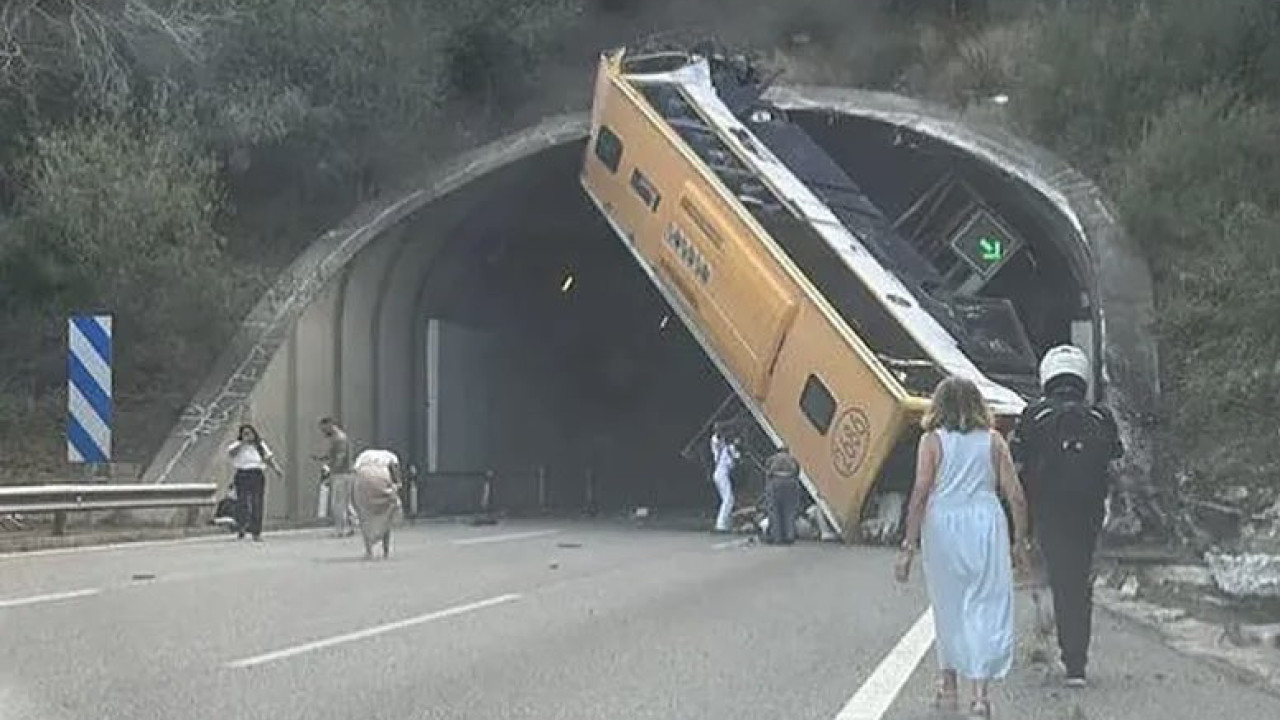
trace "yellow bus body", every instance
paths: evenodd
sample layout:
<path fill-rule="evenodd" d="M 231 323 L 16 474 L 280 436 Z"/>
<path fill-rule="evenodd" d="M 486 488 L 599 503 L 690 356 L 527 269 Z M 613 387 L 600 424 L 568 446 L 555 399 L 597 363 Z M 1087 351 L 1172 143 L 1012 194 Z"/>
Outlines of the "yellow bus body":
<path fill-rule="evenodd" d="M 590 138 L 580 179 L 586 192 L 756 418 L 777 443 L 786 445 L 803 467 L 806 486 L 846 540 L 856 539 L 862 508 L 890 453 L 917 423 L 929 401 L 910 393 L 836 312 L 772 238 L 639 92 L 621 69 L 623 50 L 603 55 L 596 80 Z M 602 127 L 609 141 L 602 145 Z"/>

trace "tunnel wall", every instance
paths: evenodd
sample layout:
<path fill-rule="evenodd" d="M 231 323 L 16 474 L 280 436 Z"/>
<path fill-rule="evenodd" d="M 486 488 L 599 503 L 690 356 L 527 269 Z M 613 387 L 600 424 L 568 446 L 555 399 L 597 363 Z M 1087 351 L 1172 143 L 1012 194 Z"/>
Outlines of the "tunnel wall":
<path fill-rule="evenodd" d="M 427 175 L 401 195 L 368 204 L 309 246 L 281 276 L 253 310 L 145 473 L 146 482 L 220 480 L 227 474 L 221 452 L 236 422 L 254 420 L 287 463 L 287 484 L 270 493 L 270 517 L 312 517 L 318 466 L 306 459 L 321 447 L 314 420 L 327 413 L 339 416 L 353 436 L 419 453 L 428 411 L 406 389 L 425 386 L 424 368 L 406 359 L 425 356 L 427 281 L 451 229 L 467 215 L 485 210 L 468 206 L 458 191 L 477 182 L 496 186 L 520 180 L 495 171 L 526 165 L 541 153 L 582 141 L 589 128 L 585 114 L 557 117 L 459 157 Z M 957 148 L 1001 169 L 1016 184 L 1048 202 L 1071 231 L 1057 239 L 1081 276 L 1094 279 L 1089 284 L 1109 394 L 1132 452 L 1127 476 L 1144 485 L 1149 481 L 1151 453 L 1147 429 L 1158 391 L 1154 340 L 1150 331 L 1154 314 L 1148 268 L 1136 248 L 1119 228 L 1096 187 L 1054 156 L 1000 130 L 969 125 L 945 110 L 893 95 L 831 88 L 775 88 L 772 98 L 786 108 L 847 114 L 907 128 Z"/>
<path fill-rule="evenodd" d="M 371 433 L 375 423 L 377 399 L 373 390 L 376 343 L 370 342 L 377 287 L 395 244 L 383 242 L 382 247 L 368 255 L 361 253 L 428 206 L 472 182 L 514 162 L 585 137 L 588 125 L 586 115 L 553 117 L 529 129 L 459 156 L 424 176 L 402 194 L 364 204 L 346 220 L 314 241 L 281 275 L 250 312 L 144 473 L 144 482 L 226 481 L 227 472 L 222 453 L 237 424 L 252 419 L 262 424 L 280 455 L 288 460 L 290 476 L 295 479 L 316 469 L 303 460 L 319 442 L 312 440 L 312 416 L 289 400 L 310 394 L 289 390 L 291 368 L 296 365 L 297 349 L 291 340 L 302 316 L 314 313 L 317 323 L 327 317 L 334 372 L 329 384 L 332 408 L 354 432 Z M 337 308 L 327 314 L 312 304 L 332 287 L 343 307 L 341 324 L 333 322 Z M 272 493 L 270 512 L 277 517 L 286 510 L 285 498 L 297 496 L 299 504 L 306 494 L 300 490 Z M 298 432 L 289 432 L 287 417 L 301 418 Z"/>

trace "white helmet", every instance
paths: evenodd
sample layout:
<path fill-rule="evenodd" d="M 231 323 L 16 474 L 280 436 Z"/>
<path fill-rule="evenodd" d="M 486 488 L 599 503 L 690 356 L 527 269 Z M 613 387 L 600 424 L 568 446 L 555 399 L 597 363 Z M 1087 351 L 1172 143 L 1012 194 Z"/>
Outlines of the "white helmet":
<path fill-rule="evenodd" d="M 1049 350 L 1043 358 L 1040 364 L 1040 381 L 1042 387 L 1046 387 L 1052 379 L 1065 375 L 1071 375 L 1077 377 L 1088 386 L 1090 371 L 1090 363 L 1086 354 L 1077 347 L 1070 345 L 1062 345 Z"/>

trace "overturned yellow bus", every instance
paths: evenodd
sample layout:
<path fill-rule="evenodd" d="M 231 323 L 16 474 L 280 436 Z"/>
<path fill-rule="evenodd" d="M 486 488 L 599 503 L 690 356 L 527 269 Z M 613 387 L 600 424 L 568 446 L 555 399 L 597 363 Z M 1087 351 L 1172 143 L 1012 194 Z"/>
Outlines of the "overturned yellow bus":
<path fill-rule="evenodd" d="M 915 426 L 937 381 L 952 374 L 975 380 L 998 416 L 1015 417 L 1025 407 L 1022 395 L 988 377 L 957 340 L 957 324 L 948 322 L 948 306 L 901 277 L 929 271 L 901 244 L 858 217 L 875 215 L 853 185 L 775 108 L 762 101 L 748 70 L 683 50 L 636 54 L 620 49 L 602 55 L 595 84 L 590 138 L 580 178 L 588 195 L 775 444 L 787 445 L 803 466 L 805 485 L 826 516 L 846 539 L 854 539 L 864 503 L 889 459 L 913 444 Z"/>

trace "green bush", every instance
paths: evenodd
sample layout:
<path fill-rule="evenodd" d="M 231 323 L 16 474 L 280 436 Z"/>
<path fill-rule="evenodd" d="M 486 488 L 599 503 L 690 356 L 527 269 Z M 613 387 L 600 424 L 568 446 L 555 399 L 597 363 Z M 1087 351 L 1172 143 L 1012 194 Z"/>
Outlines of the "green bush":
<path fill-rule="evenodd" d="M 242 273 L 226 259 L 213 224 L 220 209 L 216 162 L 191 144 L 181 122 L 170 116 L 156 115 L 141 119 L 106 117 L 79 122 L 37 138 L 24 172 L 17 217 L 8 227 L 0 256 L 0 272 L 8 328 L 22 327 L 25 340 L 3 349 L 6 363 L 32 362 L 36 377 L 25 385 L 30 397 L 46 397 L 62 385 L 58 372 L 66 315 L 75 312 L 109 312 L 114 314 L 117 343 L 116 394 L 141 401 L 192 388 L 216 356 L 243 307 L 245 283 L 253 283 L 253 273 Z"/>
<path fill-rule="evenodd" d="M 1128 145 L 1140 140 L 1147 119 L 1174 98 L 1213 84 L 1228 84 L 1242 91 L 1275 87 L 1268 84 L 1280 77 L 1272 42 L 1277 26 L 1276 5 L 1268 0 L 1216 0 L 1212 4 L 1193 0 L 1161 0 L 1140 3 L 1097 1 L 1046 4 L 1038 13 L 1034 29 L 1035 42 L 1027 45 L 1026 55 L 1020 59 L 1013 111 L 1026 131 L 1074 157 L 1090 170 L 1100 170 Z"/>
<path fill-rule="evenodd" d="M 1245 104 L 1227 91 L 1213 89 L 1176 100 L 1151 121 L 1147 137 L 1122 158 L 1116 171 L 1115 192 L 1128 229 L 1142 241 L 1153 263 L 1158 297 L 1166 404 L 1166 445 L 1188 477 L 1206 488 L 1223 482 L 1272 483 L 1280 456 L 1275 439 L 1273 399 L 1280 388 L 1280 258 L 1280 189 L 1272 179 L 1280 161 L 1280 113 L 1270 106 Z"/>

